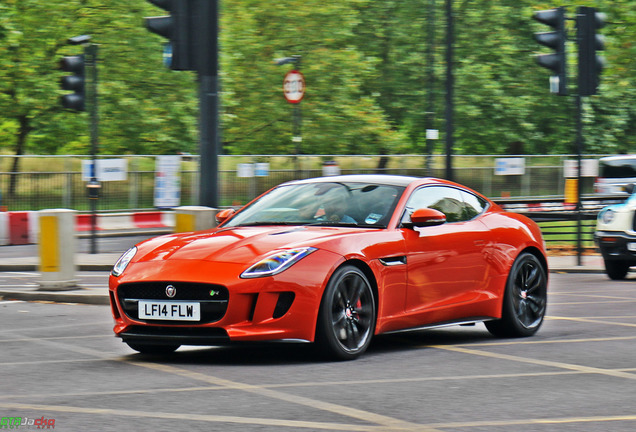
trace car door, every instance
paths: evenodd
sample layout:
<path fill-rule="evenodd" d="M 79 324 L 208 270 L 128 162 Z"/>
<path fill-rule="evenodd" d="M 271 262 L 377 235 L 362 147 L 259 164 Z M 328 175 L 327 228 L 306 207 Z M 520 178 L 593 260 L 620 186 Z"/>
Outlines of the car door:
<path fill-rule="evenodd" d="M 465 196 L 466 192 L 452 186 L 427 186 L 414 191 L 407 203 L 403 221 L 409 221 L 410 213 L 419 208 L 433 208 L 446 214 L 447 222 L 441 225 L 418 228 L 402 228 L 407 254 L 407 289 L 406 308 L 407 314 L 419 316 L 419 324 L 456 319 L 466 315 L 466 311 L 458 310 L 457 306 L 467 305 L 480 296 L 480 287 L 484 286 L 487 276 L 487 264 L 484 252 L 488 236 L 488 229 L 479 219 L 479 215 L 484 209 L 485 201 L 479 202 L 474 195 Z"/>

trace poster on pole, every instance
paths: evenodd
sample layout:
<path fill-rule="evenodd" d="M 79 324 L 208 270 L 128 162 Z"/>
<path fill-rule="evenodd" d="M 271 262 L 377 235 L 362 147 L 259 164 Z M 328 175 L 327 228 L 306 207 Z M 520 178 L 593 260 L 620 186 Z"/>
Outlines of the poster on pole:
<path fill-rule="evenodd" d="M 525 158 L 495 158 L 495 175 L 525 175 Z"/>
<path fill-rule="evenodd" d="M 180 205 L 180 176 L 181 156 L 177 155 L 164 155 L 156 157 L 155 182 L 154 206 L 158 208 L 172 208 Z"/>
<path fill-rule="evenodd" d="M 95 171 L 93 172 L 93 160 L 82 160 L 82 177 L 83 181 L 90 181 L 94 175 L 98 181 L 127 181 L 127 161 L 124 159 L 97 159 L 95 165 Z"/>
<path fill-rule="evenodd" d="M 597 159 L 583 159 L 581 166 L 581 177 L 598 177 L 599 173 L 599 165 Z M 569 160 L 564 160 L 564 178 L 578 178 L 578 160 Z"/>

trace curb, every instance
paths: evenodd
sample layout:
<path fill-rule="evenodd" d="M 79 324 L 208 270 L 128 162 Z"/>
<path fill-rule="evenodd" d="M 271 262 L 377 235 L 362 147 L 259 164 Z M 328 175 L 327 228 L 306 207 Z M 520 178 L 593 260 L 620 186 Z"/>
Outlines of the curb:
<path fill-rule="evenodd" d="M 39 265 L 35 264 L 2 264 L 0 267 L 0 272 L 35 272 L 39 271 Z M 113 264 L 80 264 L 76 266 L 77 271 L 100 271 L 109 272 L 113 269 Z"/>
<path fill-rule="evenodd" d="M 31 290 L 27 291 L 7 290 L 0 290 L 0 299 L 11 300 L 36 301 L 60 303 L 71 303 L 97 305 L 108 305 L 109 301 L 108 294 L 82 294 L 70 292 L 56 292 Z M 79 291 L 77 289 L 73 291 Z"/>

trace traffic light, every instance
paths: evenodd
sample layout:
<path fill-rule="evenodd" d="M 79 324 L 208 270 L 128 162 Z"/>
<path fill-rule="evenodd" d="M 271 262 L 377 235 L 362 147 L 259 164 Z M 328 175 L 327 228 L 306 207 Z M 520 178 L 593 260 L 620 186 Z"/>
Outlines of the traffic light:
<path fill-rule="evenodd" d="M 64 71 L 73 73 L 73 75 L 63 76 L 61 80 L 61 89 L 66 90 L 74 91 L 70 94 L 66 94 L 61 97 L 61 102 L 64 108 L 71 109 L 78 111 L 85 111 L 85 60 L 84 55 L 77 55 L 75 56 L 66 56 L 61 59 L 60 64 L 60 68 Z"/>
<path fill-rule="evenodd" d="M 578 60 L 578 80 L 579 94 L 582 96 L 589 96 L 597 93 L 599 82 L 599 76 L 605 65 L 605 60 L 603 56 L 597 55 L 596 51 L 604 49 L 604 36 L 597 34 L 597 29 L 602 28 L 605 24 L 605 14 L 598 12 L 592 7 L 577 7 L 577 34 L 579 55 Z"/>
<path fill-rule="evenodd" d="M 537 42 L 543 45 L 554 49 L 554 53 L 548 54 L 540 54 L 535 57 L 536 61 L 539 65 L 549 69 L 555 73 L 551 78 L 551 92 L 561 95 L 567 95 L 567 57 L 566 48 L 567 32 L 565 26 L 565 10 L 562 6 L 556 9 L 544 10 L 535 12 L 533 16 L 534 19 L 553 28 L 555 30 L 550 32 L 535 33 L 535 38 Z"/>
<path fill-rule="evenodd" d="M 170 16 L 149 17 L 145 18 L 146 27 L 152 32 L 166 38 L 170 41 L 166 47 L 167 66 L 174 70 L 195 70 L 193 49 L 194 45 L 195 31 L 193 23 L 195 12 L 195 5 L 194 0 L 147 0 L 151 3 L 169 12 Z"/>

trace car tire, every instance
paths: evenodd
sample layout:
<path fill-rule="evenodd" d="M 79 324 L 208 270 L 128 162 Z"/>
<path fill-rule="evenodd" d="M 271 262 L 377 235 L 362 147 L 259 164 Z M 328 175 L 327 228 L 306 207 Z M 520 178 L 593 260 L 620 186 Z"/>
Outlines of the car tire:
<path fill-rule="evenodd" d="M 502 319 L 486 322 L 485 324 L 490 333 L 498 337 L 525 337 L 533 335 L 538 330 L 542 323 L 545 315 L 547 299 L 547 277 L 545 268 L 536 256 L 526 251 L 518 256 L 512 266 L 507 280 L 502 307 Z"/>
<path fill-rule="evenodd" d="M 376 306 L 373 290 L 365 274 L 355 266 L 345 265 L 334 272 L 327 285 L 321 303 L 318 316 L 316 335 L 316 344 L 322 354 L 331 359 L 340 360 L 352 360 L 360 356 L 369 346 L 375 329 L 376 317 Z"/>
<path fill-rule="evenodd" d="M 606 273 L 610 279 L 615 280 L 623 280 L 626 276 L 629 271 L 630 265 L 629 261 L 619 260 L 608 260 L 604 260 L 605 265 Z"/>
<path fill-rule="evenodd" d="M 143 354 L 152 354 L 156 355 L 163 354 L 169 354 L 177 350 L 181 346 L 171 344 L 167 345 L 161 344 L 150 344 L 138 343 L 126 342 L 130 348 Z"/>

